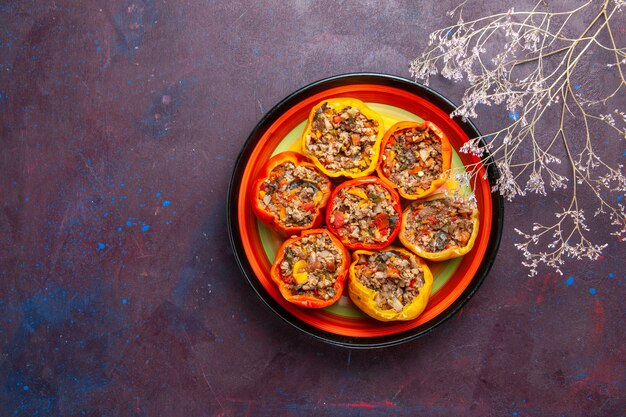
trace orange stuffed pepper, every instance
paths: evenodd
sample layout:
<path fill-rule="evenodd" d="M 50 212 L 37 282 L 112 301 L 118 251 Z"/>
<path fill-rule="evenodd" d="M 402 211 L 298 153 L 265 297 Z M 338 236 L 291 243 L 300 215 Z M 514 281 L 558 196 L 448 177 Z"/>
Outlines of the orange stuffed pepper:
<path fill-rule="evenodd" d="M 387 130 L 383 138 L 381 146 L 381 155 L 377 169 L 380 178 L 389 185 L 398 190 L 401 196 L 407 199 L 413 200 L 424 197 L 432 193 L 446 182 L 451 165 L 452 149 L 449 141 L 445 134 L 433 123 L 427 121 L 422 123 L 405 121 L 397 123 Z"/>
<path fill-rule="evenodd" d="M 295 236 L 285 241 L 279 249 L 271 268 L 271 277 L 286 300 L 298 306 L 309 308 L 323 308 L 331 305 L 339 299 L 343 291 L 350 263 L 350 257 L 349 253 L 339 240 L 326 229 L 312 229 L 303 231 L 300 236 Z"/>
<path fill-rule="evenodd" d="M 251 200 L 252 209 L 257 218 L 282 234 L 288 236 L 297 234 L 304 230 L 318 227 L 323 224 L 325 207 L 332 191 L 332 185 L 329 179 L 310 161 L 302 155 L 294 152 L 283 152 L 272 157 L 266 164 L 252 189 Z"/>
<path fill-rule="evenodd" d="M 462 256 L 471 250 L 478 234 L 479 224 L 479 211 L 462 200 L 456 200 L 451 197 L 441 194 L 437 194 L 425 200 L 414 202 L 404 210 L 402 224 L 399 235 L 400 241 L 409 249 L 420 257 L 435 261 L 441 261 Z"/>

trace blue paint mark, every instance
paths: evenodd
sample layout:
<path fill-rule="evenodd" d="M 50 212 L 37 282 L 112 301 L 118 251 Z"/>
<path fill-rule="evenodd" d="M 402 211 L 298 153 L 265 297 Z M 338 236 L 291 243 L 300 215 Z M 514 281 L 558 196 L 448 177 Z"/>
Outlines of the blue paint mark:
<path fill-rule="evenodd" d="M 157 197 L 160 197 L 161 195 L 162 194 L 158 192 L 154 195 Z"/>
<path fill-rule="evenodd" d="M 25 200 L 26 203 L 30 202 L 29 201 L 29 197 L 26 197 Z"/>
<path fill-rule="evenodd" d="M 75 294 L 68 295 L 64 289 L 55 288 L 50 290 L 47 294 L 35 295 L 25 300 L 21 305 L 24 319 L 22 324 L 27 332 L 33 333 L 41 326 L 46 324 L 56 326 L 71 319 L 73 312 L 78 311 L 87 311 L 91 302 L 95 295 L 93 294 L 86 297 Z M 46 297 L 51 302 L 42 302 L 42 297 Z"/>
<path fill-rule="evenodd" d="M 166 221 L 165 223 L 166 225 L 170 225 L 171 223 L 171 221 Z"/>
<path fill-rule="evenodd" d="M 99 46 L 96 47 L 97 52 L 100 52 L 101 51 L 101 47 Z"/>
<path fill-rule="evenodd" d="M 142 232 L 147 232 L 150 228 L 150 226 L 145 224 L 144 224 L 141 229 Z"/>
<path fill-rule="evenodd" d="M 162 201 L 164 202 L 162 203 L 163 207 L 167 207 L 171 205 L 171 201 L 167 200 L 166 201 Z"/>
<path fill-rule="evenodd" d="M 589 292 L 591 295 L 595 295 L 596 293 L 596 289 L 592 287 L 590 289 L 589 287 Z"/>
<path fill-rule="evenodd" d="M 125 187 L 125 183 L 120 183 L 119 186 L 121 187 Z"/>
<path fill-rule="evenodd" d="M 130 227 L 131 225 L 132 227 L 132 223 L 130 220 L 126 222 L 126 226 Z"/>
<path fill-rule="evenodd" d="M 518 112 L 511 112 L 513 111 L 509 112 L 508 117 L 514 121 L 520 120 L 519 119 L 520 117 Z"/>
<path fill-rule="evenodd" d="M 571 276 L 566 280 L 566 286 L 571 286 L 574 282 L 574 278 L 575 277 Z"/>
<path fill-rule="evenodd" d="M 512 415 L 515 417 L 519 416 L 518 415 L 518 412 L 517 411 L 513 411 Z"/>
<path fill-rule="evenodd" d="M 617 196 L 617 201 L 622 201 L 623 197 L 621 196 Z"/>
<path fill-rule="evenodd" d="M 615 274 L 613 273 L 609 273 L 608 276 L 610 278 L 614 278 L 615 276 Z"/>
<path fill-rule="evenodd" d="M 582 87 L 581 86 L 580 84 L 576 84 L 574 88 L 576 89 L 574 90 L 578 90 Z"/>
<path fill-rule="evenodd" d="M 127 83 L 128 85 L 132 85 L 132 80 L 128 80 Z"/>
<path fill-rule="evenodd" d="M 122 298 L 122 304 L 127 304 L 128 302 L 128 300 L 124 298 L 123 300 Z"/>
<path fill-rule="evenodd" d="M 118 229 L 118 232 L 121 232 L 123 230 L 122 227 L 118 227 L 117 231 Z"/>
<path fill-rule="evenodd" d="M 105 249 L 107 245 L 103 243 L 99 242 L 97 244 L 97 251 L 101 251 Z"/>
<path fill-rule="evenodd" d="M 28 391 L 29 389 L 28 385 L 24 385 L 23 388 L 24 391 Z"/>

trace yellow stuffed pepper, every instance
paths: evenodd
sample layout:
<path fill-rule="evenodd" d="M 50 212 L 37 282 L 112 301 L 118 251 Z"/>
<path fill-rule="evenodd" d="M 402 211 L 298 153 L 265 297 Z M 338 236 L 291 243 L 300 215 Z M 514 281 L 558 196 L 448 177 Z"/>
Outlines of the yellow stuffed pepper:
<path fill-rule="evenodd" d="M 302 150 L 327 176 L 335 178 L 342 176 L 353 178 L 363 177 L 373 173 L 376 168 L 379 158 L 381 141 L 384 134 L 384 129 L 382 116 L 367 107 L 362 101 L 352 98 L 336 98 L 325 100 L 313 107 L 310 113 L 302 138 Z"/>
<path fill-rule="evenodd" d="M 425 262 L 414 254 L 402 248 L 390 246 L 376 251 L 358 250 L 353 253 L 353 262 L 350 267 L 348 285 L 349 297 L 359 309 L 373 318 L 380 321 L 412 320 L 419 316 L 424 310 L 428 302 L 433 284 L 433 276 Z"/>
<path fill-rule="evenodd" d="M 478 209 L 472 206 L 466 200 L 458 200 L 443 194 L 438 194 L 424 200 L 414 202 L 405 208 L 402 218 L 402 223 L 399 234 L 399 238 L 403 245 L 422 258 L 434 261 L 442 261 L 465 255 L 472 249 L 478 234 L 479 224 L 479 214 Z"/>

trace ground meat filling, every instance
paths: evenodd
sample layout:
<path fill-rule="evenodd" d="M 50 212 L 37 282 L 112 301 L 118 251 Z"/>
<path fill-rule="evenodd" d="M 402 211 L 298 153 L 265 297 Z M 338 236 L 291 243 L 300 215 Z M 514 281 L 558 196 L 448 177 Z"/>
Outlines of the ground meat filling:
<path fill-rule="evenodd" d="M 363 171 L 370 166 L 375 152 L 375 145 L 379 129 L 378 121 L 369 118 L 360 112 L 360 108 L 348 106 L 338 112 L 331 106 L 324 102 L 315 112 L 312 121 L 310 132 L 306 137 L 306 148 L 308 153 L 316 157 L 319 161 L 329 172 L 336 173 L 344 171 L 357 172 Z"/>
<path fill-rule="evenodd" d="M 382 152 L 382 169 L 385 176 L 407 194 L 413 195 L 429 188 L 434 180 L 438 179 L 443 171 L 443 157 L 441 147 L 441 138 L 430 129 L 407 128 L 397 132 L 388 139 Z"/>
<path fill-rule="evenodd" d="M 259 206 L 273 215 L 285 227 L 305 227 L 312 224 L 324 195 L 330 192 L 327 178 L 312 167 L 295 165 L 291 162 L 285 162 L 272 170 L 267 178 L 260 187 Z"/>
<path fill-rule="evenodd" d="M 360 255 L 358 263 L 354 267 L 355 276 L 359 282 L 377 293 L 375 301 L 378 307 L 384 310 L 393 309 L 398 313 L 417 296 L 424 283 L 423 269 L 419 266 L 414 256 L 408 256 L 392 251 L 383 251 L 367 255 Z"/>
<path fill-rule="evenodd" d="M 467 203 L 449 198 L 445 198 L 412 204 L 405 218 L 406 223 L 405 228 L 408 233 L 406 237 L 416 246 L 427 252 L 439 252 L 454 247 L 465 247 L 470 239 L 474 225 L 472 218 L 472 209 Z"/>
<path fill-rule="evenodd" d="M 306 236 L 293 242 L 285 248 L 284 257 L 280 264 L 280 272 L 282 280 L 286 283 L 289 290 L 293 295 L 299 295 L 326 300 L 333 298 L 336 294 L 336 290 L 334 286 L 340 271 L 338 269 L 344 261 L 343 251 L 338 247 L 326 233 L 321 233 Z"/>
<path fill-rule="evenodd" d="M 349 187 L 340 190 L 331 202 L 332 210 L 329 216 L 329 221 L 334 227 L 342 242 L 376 244 L 388 241 L 398 221 L 400 216 L 392 204 L 394 200 L 388 190 L 378 184 L 362 184 L 357 186 Z"/>

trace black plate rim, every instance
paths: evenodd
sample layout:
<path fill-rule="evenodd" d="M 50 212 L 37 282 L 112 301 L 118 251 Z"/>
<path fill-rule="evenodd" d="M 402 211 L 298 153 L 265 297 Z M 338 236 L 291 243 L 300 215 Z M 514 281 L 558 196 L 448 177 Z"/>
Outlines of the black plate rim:
<path fill-rule="evenodd" d="M 457 107 L 444 96 L 428 87 L 400 76 L 373 72 L 359 72 L 336 75 L 316 81 L 297 90 L 283 99 L 262 117 L 248 137 L 236 160 L 229 186 L 227 200 L 227 225 L 230 244 L 238 266 L 251 287 L 264 304 L 286 323 L 317 340 L 336 346 L 355 349 L 364 349 L 381 348 L 399 345 L 426 335 L 455 315 L 473 296 L 483 283 L 495 260 L 501 240 L 504 218 L 504 199 L 497 191 L 491 193 L 492 207 L 492 226 L 485 254 L 474 277 L 462 294 L 438 316 L 424 324 L 408 331 L 386 336 L 364 338 L 343 336 L 321 330 L 298 319 L 286 310 L 267 292 L 258 279 L 247 260 L 239 232 L 237 220 L 237 209 L 239 194 L 239 186 L 249 156 L 266 129 L 274 123 L 279 116 L 303 99 L 328 89 L 349 84 L 375 84 L 399 88 L 426 99 L 449 114 Z M 471 120 L 463 120 L 457 117 L 453 119 L 470 138 L 482 136 Z M 488 163 L 486 167 L 489 183 L 493 185 L 499 177 L 498 169 L 494 163 Z M 488 155 L 488 162 L 493 162 L 492 158 Z"/>

